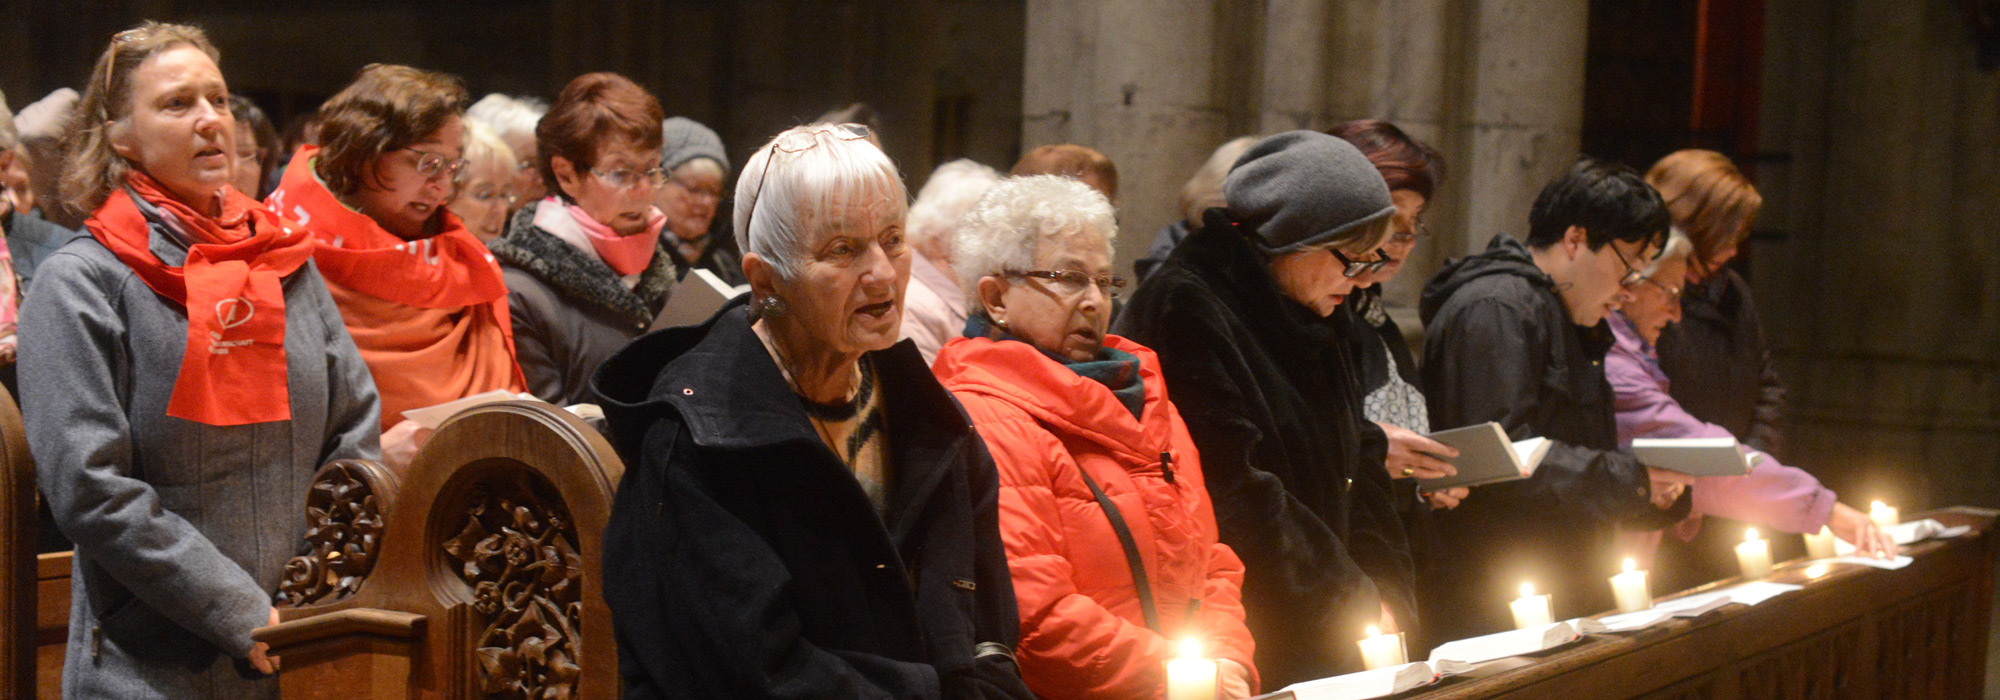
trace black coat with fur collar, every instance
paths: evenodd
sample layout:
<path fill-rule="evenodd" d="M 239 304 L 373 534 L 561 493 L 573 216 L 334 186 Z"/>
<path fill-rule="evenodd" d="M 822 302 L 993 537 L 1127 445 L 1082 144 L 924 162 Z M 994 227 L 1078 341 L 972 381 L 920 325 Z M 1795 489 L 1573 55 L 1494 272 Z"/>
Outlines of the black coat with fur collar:
<path fill-rule="evenodd" d="M 604 596 L 613 613 L 626 698 L 712 698 L 1033 700 L 1010 655 L 1020 631 L 1012 584 L 998 528 L 998 475 L 991 458 L 957 402 L 941 387 L 909 340 L 865 356 L 876 370 L 891 478 L 887 519 L 880 516 L 848 467 L 822 441 L 790 386 L 750 327 L 745 298 L 735 299 L 704 325 L 673 328 L 644 336 L 605 363 L 594 378 L 615 446 L 628 465 L 604 537 Z"/>
<path fill-rule="evenodd" d="M 634 288 L 626 289 L 616 272 L 598 258 L 532 224 L 539 203 L 531 203 L 514 214 L 506 235 L 487 244 L 500 265 L 507 289 L 517 358 L 531 394 L 559 405 L 594 402 L 588 387 L 589 378 L 598 365 L 647 329 L 664 306 L 677 280 L 676 266 L 664 247 L 657 248 Z"/>
<path fill-rule="evenodd" d="M 1210 210 L 1206 222 L 1149 275 L 1123 311 L 1116 332 L 1156 350 L 1170 391 L 1200 452 L 1223 542 L 1234 548 L 1247 567 L 1243 595 L 1248 625 L 1257 643 L 1256 663 L 1267 688 L 1363 669 L 1353 638 L 1378 619 L 1383 599 L 1405 620 L 1414 614 L 1411 562 L 1382 464 L 1387 441 L 1379 428 L 1363 418 L 1361 398 L 1338 326 L 1282 294 L 1262 257 L 1220 210 Z"/>

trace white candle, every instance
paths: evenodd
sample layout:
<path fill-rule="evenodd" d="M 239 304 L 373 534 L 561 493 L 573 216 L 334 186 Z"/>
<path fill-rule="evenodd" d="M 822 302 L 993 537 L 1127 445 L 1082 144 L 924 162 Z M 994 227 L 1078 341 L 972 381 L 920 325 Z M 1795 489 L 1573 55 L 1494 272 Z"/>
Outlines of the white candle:
<path fill-rule="evenodd" d="M 1804 538 L 1808 559 L 1825 559 L 1838 556 L 1835 547 L 1836 537 L 1824 526 L 1816 533 L 1804 534 Z"/>
<path fill-rule="evenodd" d="M 1887 505 L 1881 501 L 1872 501 L 1870 515 L 1872 520 L 1880 527 L 1885 528 L 1900 524 L 1900 518 L 1898 508 Z"/>
<path fill-rule="evenodd" d="M 1635 612 L 1652 608 L 1652 599 L 1648 582 L 1648 572 L 1644 570 L 1637 570 L 1635 560 L 1628 558 L 1623 561 L 1623 571 L 1609 579 L 1614 591 L 1618 612 Z"/>
<path fill-rule="evenodd" d="M 1532 583 L 1524 582 L 1521 587 L 1521 597 L 1510 603 L 1517 629 L 1524 629 L 1552 624 L 1553 618 L 1549 594 L 1535 595 Z"/>
<path fill-rule="evenodd" d="M 1756 579 L 1764 577 L 1770 573 L 1772 565 L 1768 541 L 1759 539 L 1758 533 L 1753 527 L 1746 531 L 1746 541 L 1736 546 L 1736 551 L 1743 577 L 1747 579 Z"/>
<path fill-rule="evenodd" d="M 1167 661 L 1167 700 L 1216 700 L 1218 688 L 1218 663 L 1214 660 L 1201 657 L 1202 649 L 1199 641 L 1191 638 L 1180 642 L 1180 657 Z"/>
<path fill-rule="evenodd" d="M 1403 633 L 1382 635 L 1378 627 L 1370 624 L 1366 629 L 1366 637 L 1358 641 L 1359 646 L 1363 656 L 1365 668 L 1369 670 L 1392 666 L 1398 666 L 1407 663 Z"/>

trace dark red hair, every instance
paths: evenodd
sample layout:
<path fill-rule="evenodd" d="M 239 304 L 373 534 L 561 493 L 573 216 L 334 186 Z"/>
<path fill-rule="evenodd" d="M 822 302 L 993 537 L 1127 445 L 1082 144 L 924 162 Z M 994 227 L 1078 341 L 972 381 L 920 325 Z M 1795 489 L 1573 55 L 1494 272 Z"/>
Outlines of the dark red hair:
<path fill-rule="evenodd" d="M 1444 180 L 1444 164 L 1441 156 L 1435 149 L 1412 138 L 1394 124 L 1382 120 L 1368 119 L 1344 122 L 1328 129 L 1325 133 L 1344 139 L 1361 151 L 1379 171 L 1391 190 L 1409 190 L 1430 200 L 1438 184 Z"/>
<path fill-rule="evenodd" d="M 662 146 L 664 113 L 658 99 L 625 76 L 609 72 L 594 72 L 577 77 L 566 86 L 536 126 L 538 168 L 551 191 L 561 193 L 552 165 L 552 158 L 561 155 L 581 171 L 593 167 L 601 146 L 615 139 L 629 141 L 644 151 L 657 150 Z"/>

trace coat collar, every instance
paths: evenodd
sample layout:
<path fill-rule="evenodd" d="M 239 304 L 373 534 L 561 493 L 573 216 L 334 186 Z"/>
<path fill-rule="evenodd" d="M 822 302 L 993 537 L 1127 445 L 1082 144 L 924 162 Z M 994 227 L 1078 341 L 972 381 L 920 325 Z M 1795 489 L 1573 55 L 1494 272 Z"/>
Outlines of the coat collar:
<path fill-rule="evenodd" d="M 1159 273 L 1175 268 L 1194 277 L 1237 312 L 1237 317 L 1259 337 L 1269 339 L 1274 348 L 1292 344 L 1316 348 L 1332 344 L 1338 338 L 1327 320 L 1285 295 L 1279 287 L 1264 255 L 1257 251 L 1248 238 L 1252 233 L 1246 226 L 1232 220 L 1220 209 L 1211 209 L 1205 215 L 1203 229 L 1188 235 Z"/>
<path fill-rule="evenodd" d="M 1137 418 L 1101 383 L 1085 378 L 1024 342 L 983 338 L 960 338 L 950 341 L 940 352 L 933 369 L 946 388 L 954 392 L 986 396 L 1017 407 L 1066 435 L 1080 436 L 1111 450 L 1142 458 L 1157 457 L 1155 446 L 1164 444 L 1171 438 L 1166 383 L 1158 371 L 1158 358 L 1150 349 L 1120 336 L 1109 335 L 1105 345 L 1132 354 L 1140 360 L 1139 378 L 1146 390 L 1141 420 Z"/>
<path fill-rule="evenodd" d="M 506 235 L 488 243 L 489 249 L 502 264 L 525 271 L 547 284 L 565 299 L 617 317 L 643 328 L 649 325 L 664 306 L 678 277 L 672 258 L 661 248 L 656 248 L 647 268 L 641 272 L 637 285 L 628 291 L 621 283 L 619 275 L 599 259 L 534 224 L 538 203 L 533 203 L 516 212 Z"/>

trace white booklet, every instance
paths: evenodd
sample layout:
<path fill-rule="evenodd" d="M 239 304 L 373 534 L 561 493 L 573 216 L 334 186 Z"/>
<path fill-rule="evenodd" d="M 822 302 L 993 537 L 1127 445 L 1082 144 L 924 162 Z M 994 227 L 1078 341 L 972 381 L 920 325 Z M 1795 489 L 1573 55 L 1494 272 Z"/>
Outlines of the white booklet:
<path fill-rule="evenodd" d="M 1434 664 L 1440 662 L 1456 662 L 1464 664 L 1474 664 L 1551 649 L 1581 639 L 1583 635 L 1608 631 L 1600 621 L 1587 618 L 1579 618 L 1526 629 L 1513 630 L 1450 642 L 1434 648 L 1430 658 Z"/>
<path fill-rule="evenodd" d="M 1455 476 L 1418 480 L 1419 486 L 1427 492 L 1462 486 L 1478 486 L 1528 478 L 1532 475 L 1552 444 L 1545 438 L 1531 438 L 1517 442 L 1511 440 L 1498 423 L 1489 422 L 1431 433 L 1427 437 L 1457 449 L 1460 453 L 1459 457 L 1447 459 L 1459 472 Z"/>
<path fill-rule="evenodd" d="M 1363 700 L 1382 697 L 1433 683 L 1439 677 L 1428 663 L 1418 662 L 1308 681 L 1294 684 L 1269 697 L 1273 700 L 1288 698 L 1292 700 Z"/>
<path fill-rule="evenodd" d="M 502 390 L 494 390 L 426 407 L 406 410 L 401 413 L 404 417 L 426 428 L 435 430 L 451 417 L 464 410 L 490 403 L 515 400 L 540 401 L 540 399 L 529 393 L 515 393 Z"/>
<path fill-rule="evenodd" d="M 707 321 L 730 300 L 749 290 L 749 285 L 731 286 L 710 271 L 700 268 L 693 268 L 675 286 L 662 310 L 649 329 L 656 330 L 672 327 L 698 325 Z"/>
<path fill-rule="evenodd" d="M 1611 632 L 1633 631 L 1646 628 L 1676 617 L 1694 618 L 1720 608 L 1732 602 L 1728 595 L 1720 593 L 1706 593 L 1657 602 L 1651 609 L 1603 616 L 1599 620 Z"/>
<path fill-rule="evenodd" d="M 1715 438 L 1642 438 L 1634 440 L 1631 450 L 1643 464 L 1699 477 L 1724 476 L 1740 476 L 1748 474 L 1751 463 L 1749 455 L 1739 449 L 1739 442 L 1733 437 Z"/>

